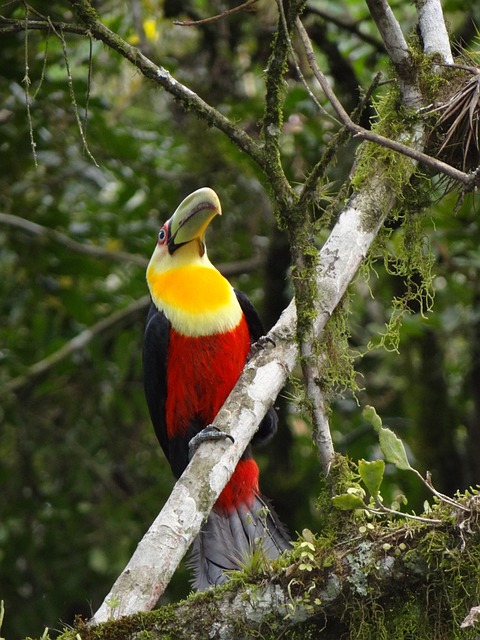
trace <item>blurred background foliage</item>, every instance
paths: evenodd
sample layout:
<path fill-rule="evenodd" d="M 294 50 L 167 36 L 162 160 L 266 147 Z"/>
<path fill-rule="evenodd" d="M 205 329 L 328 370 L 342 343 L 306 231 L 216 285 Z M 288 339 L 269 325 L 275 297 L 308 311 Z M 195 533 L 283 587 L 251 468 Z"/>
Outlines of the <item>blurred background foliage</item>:
<path fill-rule="evenodd" d="M 152 87 L 129 65 L 97 42 L 51 29 L 50 33 L 0 34 L 0 382 L 2 393 L 0 413 L 0 599 L 5 600 L 6 614 L 2 633 L 7 639 L 40 634 L 45 625 L 54 629 L 96 609 L 169 494 L 173 481 L 149 423 L 142 389 L 141 354 L 146 300 L 144 267 L 153 249 L 158 228 L 187 193 L 207 184 L 218 191 L 226 214 L 209 229 L 209 254 L 214 263 L 230 268 L 232 282 L 251 296 L 269 328 L 292 296 L 288 278 L 289 253 L 285 234 L 277 230 L 265 185 L 256 167 L 221 134 L 179 109 L 168 95 Z M 432 470 L 437 488 L 451 492 L 480 480 L 480 238 L 478 198 L 468 197 L 458 206 L 456 193 L 442 198 L 442 188 L 433 186 L 432 205 L 421 214 L 422 233 L 434 258 L 435 309 L 424 316 L 412 306 L 403 321 L 399 351 L 367 347 L 379 342 L 392 313 L 390 300 L 402 295 L 403 279 L 390 273 L 381 259 L 357 278 L 348 299 L 351 350 L 355 355 L 360 390 L 355 397 L 347 390 L 333 401 L 331 421 L 337 448 L 355 460 L 379 456 L 376 438 L 361 416 L 361 406 L 370 403 L 407 444 L 415 467 Z M 227 7 L 218 0 L 98 0 L 94 4 L 104 22 L 257 138 L 264 107 L 264 76 L 277 19 L 275 3 L 262 0 L 249 12 L 198 27 L 173 26 L 173 20 L 197 19 L 217 14 Z M 309 0 L 304 18 L 321 63 L 343 104 L 351 111 L 379 69 L 389 76 L 383 50 L 364 3 L 359 0 Z M 310 431 L 292 386 L 276 401 L 283 418 L 279 434 L 268 450 L 259 452 L 263 488 L 292 532 L 322 526 L 316 503 L 319 487 L 319 469 Z M 292 69 L 288 75 L 282 144 L 284 169 L 291 183 L 300 183 L 338 126 L 317 110 Z M 473 0 L 447 0 L 444 6 L 454 42 L 478 50 L 475 25 L 480 23 L 480 6 Z M 406 492 L 410 508 L 419 510 L 425 497 L 418 483 L 391 470 L 388 493 Z M 332 198 L 352 168 L 355 146 L 351 143 L 340 152 L 330 173 Z M 179 570 L 162 601 L 176 600 L 188 593 L 188 571 Z M 414 28 L 415 11 L 407 2 L 393 2 L 394 10 L 404 29 Z M 75 21 L 67 2 L 55 0 L 47 7 L 52 21 Z M 23 19 L 26 9 L 22 2 L 1 2 L 1 14 Z M 389 239 L 393 252 L 403 224 L 393 222 Z M 44 2 L 31 2 L 29 19 L 47 11 Z M 81 334 L 86 341 L 80 349 L 73 340 Z M 90 256 L 87 246 L 106 251 Z M 371 107 L 366 110 L 365 123 L 374 114 Z"/>

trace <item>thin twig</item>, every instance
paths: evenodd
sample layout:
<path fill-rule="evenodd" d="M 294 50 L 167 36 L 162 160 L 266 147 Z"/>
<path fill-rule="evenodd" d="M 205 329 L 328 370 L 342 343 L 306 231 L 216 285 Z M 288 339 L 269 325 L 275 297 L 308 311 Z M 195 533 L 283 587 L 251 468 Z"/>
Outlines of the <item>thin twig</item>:
<path fill-rule="evenodd" d="M 47 64 L 49 47 L 50 37 L 50 32 L 48 32 L 45 41 L 45 49 L 43 58 L 43 62 L 42 69 L 39 82 L 37 87 L 33 95 L 32 99 L 35 100 L 43 85 L 46 75 Z"/>
<path fill-rule="evenodd" d="M 62 44 L 62 48 L 67 74 L 70 97 L 74 111 L 75 116 L 85 152 L 95 165 L 95 166 L 100 167 L 92 154 L 89 148 L 80 116 L 74 88 L 72 75 L 69 62 L 66 42 L 62 28 L 58 32 L 52 27 L 57 36 L 60 38 Z"/>
<path fill-rule="evenodd" d="M 468 512 L 470 511 L 470 509 L 462 505 L 453 499 L 446 495 L 436 490 L 432 482 L 430 472 L 427 472 L 426 478 L 423 477 L 421 473 L 414 468 L 410 468 L 429 490 L 441 501 L 448 504 L 453 507 Z"/>
<path fill-rule="evenodd" d="M 35 167 L 38 167 L 38 162 L 36 150 L 36 143 L 34 137 L 32 116 L 30 106 L 31 98 L 30 100 L 29 89 L 31 82 L 29 75 L 29 52 L 28 45 L 29 41 L 28 37 L 29 31 L 29 13 L 28 7 L 25 3 L 25 33 L 24 46 L 25 68 L 25 74 L 23 80 L 25 91 L 25 98 L 27 117 L 29 128 L 30 143 Z"/>
<path fill-rule="evenodd" d="M 87 134 L 88 119 L 89 109 L 89 105 L 90 101 L 92 80 L 93 68 L 93 40 L 90 34 L 89 41 L 89 60 L 88 67 L 87 84 L 86 97 L 85 108 L 84 112 L 83 125 L 85 133 L 85 137 Z"/>
<path fill-rule="evenodd" d="M 109 330 L 116 325 L 125 325 L 132 321 L 135 316 L 139 313 L 146 310 L 150 303 L 150 296 L 146 295 L 124 308 L 116 311 L 109 316 L 99 321 L 73 338 L 52 354 L 30 366 L 25 373 L 3 384 L 2 393 L 14 393 L 32 384 L 40 377 L 44 376 L 61 362 L 67 359 L 77 352 L 86 348 L 91 341 L 95 338 Z"/>
<path fill-rule="evenodd" d="M 377 500 L 377 508 L 366 506 L 366 510 L 371 513 L 377 515 L 388 514 L 392 515 L 399 516 L 405 519 L 409 519 L 426 523 L 431 524 L 442 524 L 442 520 L 420 516 L 413 514 L 406 513 L 387 507 Z"/>
<path fill-rule="evenodd" d="M 136 255 L 121 251 L 110 251 L 98 246 L 79 242 L 60 232 L 41 225 L 24 218 L 4 213 L 0 213 L 0 224 L 8 225 L 16 228 L 35 236 L 51 239 L 72 251 L 86 255 L 95 258 L 104 258 L 123 263 L 132 263 L 145 268 L 149 262 L 142 256 Z"/>
<path fill-rule="evenodd" d="M 332 105 L 344 126 L 357 137 L 373 142 L 409 157 L 431 168 L 436 172 L 444 174 L 465 185 L 465 191 L 471 191 L 477 186 L 478 176 L 474 173 L 466 173 L 456 168 L 396 140 L 392 140 L 376 133 L 368 130 L 353 122 L 334 93 L 316 61 L 315 55 L 308 35 L 301 21 L 297 19 L 296 26 L 306 53 L 308 63 L 326 96 Z"/>
<path fill-rule="evenodd" d="M 259 0 L 248 0 L 240 5 L 231 9 L 225 11 L 220 14 L 206 18 L 197 20 L 177 21 L 173 21 L 173 24 L 179 26 L 196 26 L 211 23 L 222 19 L 230 16 L 241 11 L 245 10 L 258 1 Z"/>

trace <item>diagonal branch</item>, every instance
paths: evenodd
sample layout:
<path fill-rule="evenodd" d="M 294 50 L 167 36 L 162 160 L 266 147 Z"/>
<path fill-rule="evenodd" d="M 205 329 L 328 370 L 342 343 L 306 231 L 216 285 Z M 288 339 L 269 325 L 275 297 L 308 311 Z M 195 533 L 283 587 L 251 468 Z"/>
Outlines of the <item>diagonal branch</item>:
<path fill-rule="evenodd" d="M 333 91 L 317 63 L 314 51 L 307 33 L 301 21 L 297 19 L 296 26 L 306 53 L 308 63 L 327 98 L 329 100 L 343 125 L 357 137 L 380 145 L 402 154 L 414 160 L 427 166 L 434 171 L 448 176 L 464 185 L 466 191 L 474 190 L 477 185 L 478 177 L 475 173 L 465 173 L 446 163 L 424 153 L 413 146 L 408 146 L 397 140 L 391 139 L 364 128 L 352 121 Z"/>
<path fill-rule="evenodd" d="M 116 326 L 128 324 L 140 314 L 144 314 L 150 303 L 150 296 L 146 295 L 124 308 L 116 311 L 107 317 L 102 319 L 77 335 L 52 354 L 30 366 L 25 373 L 4 383 L 2 389 L 2 395 L 6 393 L 15 393 L 31 384 L 41 377 L 46 375 L 61 362 L 72 356 L 73 354 L 86 348 L 92 340 Z"/>
<path fill-rule="evenodd" d="M 154 63 L 140 52 L 137 48 L 131 45 L 107 27 L 98 19 L 95 11 L 88 0 L 70 0 L 73 11 L 87 27 L 91 36 L 95 39 L 103 42 L 131 63 L 147 78 L 170 93 L 182 106 L 186 111 L 194 111 L 197 116 L 214 126 L 227 135 L 239 148 L 250 156 L 264 171 L 267 164 L 265 154 L 247 133 L 206 102 L 190 89 L 175 79 L 165 67 Z"/>
<path fill-rule="evenodd" d="M 7 225 L 11 227 L 16 228 L 42 239 L 52 240 L 72 251 L 86 255 L 93 258 L 104 258 L 126 264 L 130 263 L 146 268 L 148 261 L 142 256 L 136 255 L 121 251 L 111 251 L 90 243 L 81 243 L 58 231 L 41 225 L 30 220 L 10 214 L 0 212 L 0 225 Z"/>
<path fill-rule="evenodd" d="M 166 504 L 138 546 L 134 554 L 93 618 L 92 624 L 107 621 L 112 613 L 112 603 L 115 603 L 115 615 L 119 617 L 152 608 L 160 597 L 233 471 L 266 412 L 284 385 L 298 358 L 298 349 L 295 338 L 296 308 L 293 300 L 269 334 L 277 346 L 259 352 L 249 361 L 239 381 L 216 418 L 215 424 L 233 436 L 234 442 L 203 443 L 174 488 Z M 367 189 L 354 195 L 341 215 L 330 236 L 320 252 L 316 277 L 320 296 L 316 303 L 317 315 L 313 323 L 313 331 L 320 337 L 328 319 L 345 292 L 395 201 L 379 171 L 371 170 L 376 176 Z"/>

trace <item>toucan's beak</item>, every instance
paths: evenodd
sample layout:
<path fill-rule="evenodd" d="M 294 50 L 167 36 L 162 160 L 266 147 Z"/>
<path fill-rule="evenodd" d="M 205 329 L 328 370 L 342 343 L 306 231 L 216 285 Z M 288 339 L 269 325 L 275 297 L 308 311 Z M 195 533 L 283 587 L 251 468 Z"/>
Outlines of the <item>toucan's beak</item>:
<path fill-rule="evenodd" d="M 169 229 L 168 250 L 172 255 L 180 246 L 197 239 L 201 246 L 202 254 L 204 251 L 204 238 L 207 227 L 213 218 L 217 215 L 221 215 L 221 207 L 219 199 L 217 195 L 211 188 L 206 187 L 198 190 L 192 193 L 183 200 L 174 213 L 168 223 Z"/>

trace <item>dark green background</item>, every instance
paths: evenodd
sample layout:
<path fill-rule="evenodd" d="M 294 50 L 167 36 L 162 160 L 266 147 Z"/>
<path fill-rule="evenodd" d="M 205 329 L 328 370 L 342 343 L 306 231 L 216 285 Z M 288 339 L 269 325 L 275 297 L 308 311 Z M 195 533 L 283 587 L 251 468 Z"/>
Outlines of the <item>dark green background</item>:
<path fill-rule="evenodd" d="M 141 357 L 144 311 L 133 312 L 40 376 L 28 377 L 29 367 L 52 354 L 93 324 L 128 306 L 147 293 L 144 268 L 130 259 L 93 258 L 64 246 L 60 241 L 20 230 L 4 219 L 0 225 L 0 386 L 2 390 L 0 417 L 0 595 L 6 610 L 1 634 L 10 640 L 71 623 L 76 612 L 89 616 L 98 606 L 168 496 L 173 480 L 149 424 L 141 382 Z M 286 236 L 277 230 L 264 181 L 253 164 L 220 134 L 189 113 L 182 112 L 168 95 L 145 82 L 131 66 L 99 44 L 77 36 L 65 34 L 70 83 L 60 36 L 32 31 L 11 35 L 0 34 L 0 211 L 56 230 L 79 242 L 150 258 L 159 226 L 189 192 L 208 184 L 221 198 L 225 216 L 214 221 L 207 240 L 212 261 L 221 265 L 258 256 L 258 267 L 236 274 L 231 281 L 249 294 L 269 327 L 291 297 Z M 450 492 L 478 482 L 480 475 L 480 239 L 478 201 L 469 196 L 458 210 L 455 194 L 442 198 L 440 188 L 421 221 L 427 249 L 434 255 L 435 310 L 423 318 L 414 307 L 403 323 L 399 353 L 378 349 L 358 359 L 359 405 L 347 390 L 333 402 L 332 426 L 337 447 L 354 458 L 374 459 L 379 453 L 375 436 L 361 418 L 361 406 L 370 403 L 406 443 L 415 467 L 432 470 L 437 488 Z M 260 3 L 255 11 L 201 27 L 172 27 L 172 19 L 212 16 L 225 8 L 218 2 L 98 1 L 95 6 L 105 23 L 166 67 L 184 83 L 257 138 L 264 107 L 264 75 L 277 18 L 274 3 Z M 297 404 L 293 385 L 280 397 L 281 427 L 275 442 L 259 454 L 263 488 L 292 532 L 322 526 L 315 504 L 319 488 L 319 468 L 309 426 Z M 304 17 L 323 66 L 347 110 L 357 105 L 359 84 L 367 89 L 378 70 L 390 75 L 373 25 L 361 0 L 310 4 Z M 316 109 L 292 69 L 287 78 L 282 162 L 291 184 L 301 183 L 337 126 Z M 391 313 L 390 300 L 404 291 L 403 279 L 388 274 L 381 259 L 367 280 L 358 276 L 350 300 L 351 352 L 362 354 L 384 329 Z M 478 51 L 472 22 L 479 19 L 477 5 L 458 0 L 445 3 L 446 15 L 455 37 Z M 406 491 L 412 509 L 420 509 L 425 496 L 417 481 L 389 469 L 388 495 Z M 354 147 L 344 147 L 330 173 L 332 197 L 351 170 Z M 161 601 L 176 599 L 188 593 L 188 573 L 181 569 Z M 414 26 L 414 7 L 398 1 L 393 7 L 406 32 Z M 52 20 L 73 21 L 68 2 L 53 2 L 47 7 Z M 72 88 L 83 121 L 89 95 L 87 122 L 83 124 L 90 154 L 84 150 L 71 95 Z M 10 17 L 24 17 L 21 3 L 7 3 L 0 12 Z M 30 127 L 25 94 L 26 56 L 28 60 Z M 390 238 L 392 255 L 403 231 L 400 224 Z M 15 393 L 8 391 L 9 381 L 25 376 Z M 364 36 L 339 23 L 348 17 Z M 36 167 L 30 141 L 30 128 L 36 147 Z M 44 3 L 36 2 L 33 8 L 45 13 Z"/>

